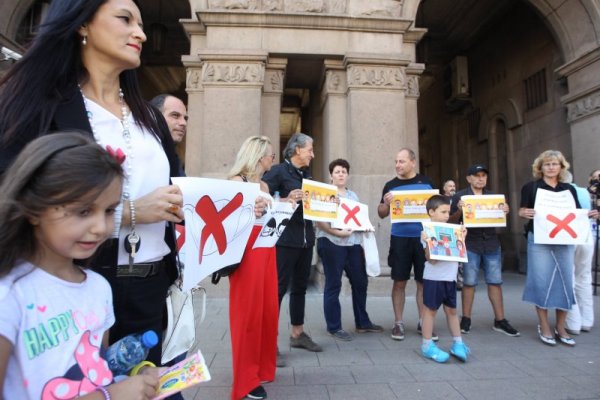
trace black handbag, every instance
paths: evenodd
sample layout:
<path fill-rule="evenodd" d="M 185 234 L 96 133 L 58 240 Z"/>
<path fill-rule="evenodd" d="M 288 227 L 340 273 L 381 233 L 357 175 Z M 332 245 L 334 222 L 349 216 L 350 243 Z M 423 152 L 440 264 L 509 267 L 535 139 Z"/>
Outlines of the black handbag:
<path fill-rule="evenodd" d="M 218 284 L 221 278 L 224 277 L 231 275 L 235 270 L 239 267 L 240 263 L 236 263 L 231 265 L 222 268 L 212 274 L 211 281 L 214 285 Z"/>

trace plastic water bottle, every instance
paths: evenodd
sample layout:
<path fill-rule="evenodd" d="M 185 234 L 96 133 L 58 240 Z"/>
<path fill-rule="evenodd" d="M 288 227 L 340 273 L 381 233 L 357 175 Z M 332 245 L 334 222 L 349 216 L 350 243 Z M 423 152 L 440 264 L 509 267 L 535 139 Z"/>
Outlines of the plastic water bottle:
<path fill-rule="evenodd" d="M 139 363 L 145 360 L 150 349 L 158 344 L 158 336 L 154 331 L 150 330 L 140 334 L 134 334 L 124 337 L 107 348 L 104 357 L 107 362 L 110 369 L 114 375 L 121 375 L 125 374 Z"/>
<path fill-rule="evenodd" d="M 280 200 L 280 195 L 279 191 L 275 191 L 273 197 L 273 198 L 275 202 L 279 202 Z"/>

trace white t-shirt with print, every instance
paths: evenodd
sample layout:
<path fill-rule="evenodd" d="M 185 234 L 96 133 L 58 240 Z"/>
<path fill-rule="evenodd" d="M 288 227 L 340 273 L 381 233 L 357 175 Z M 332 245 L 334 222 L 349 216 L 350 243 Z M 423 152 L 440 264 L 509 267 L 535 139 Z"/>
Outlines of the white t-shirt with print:
<path fill-rule="evenodd" d="M 107 281 L 100 275 L 90 270 L 82 270 L 86 276 L 84 282 L 76 283 L 65 281 L 26 262 L 20 262 L 7 276 L 0 278 L 0 334 L 13 344 L 13 352 L 9 358 L 3 392 L 4 399 L 29 399 L 33 400 L 54 398 L 47 394 L 43 397 L 44 386 L 48 386 L 47 391 L 64 394 L 75 392 L 79 395 L 92 391 L 95 386 L 109 384 L 113 376 L 108 370 L 106 363 L 99 355 L 103 334 L 115 323 L 111 289 Z"/>

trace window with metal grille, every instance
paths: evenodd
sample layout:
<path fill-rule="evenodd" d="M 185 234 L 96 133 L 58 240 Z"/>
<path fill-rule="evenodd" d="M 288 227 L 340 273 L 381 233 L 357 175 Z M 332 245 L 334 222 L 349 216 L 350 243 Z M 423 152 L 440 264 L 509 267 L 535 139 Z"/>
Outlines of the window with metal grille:
<path fill-rule="evenodd" d="M 548 98 L 547 92 L 546 75 L 546 69 L 544 68 L 524 80 L 526 106 L 526 110 L 531 110 L 538 107 L 543 104 L 547 102 Z"/>

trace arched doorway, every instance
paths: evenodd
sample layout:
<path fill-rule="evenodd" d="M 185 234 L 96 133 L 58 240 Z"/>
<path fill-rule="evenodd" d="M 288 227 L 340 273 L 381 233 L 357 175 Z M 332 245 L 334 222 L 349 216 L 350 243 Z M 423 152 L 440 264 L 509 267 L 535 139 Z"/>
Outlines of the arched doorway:
<path fill-rule="evenodd" d="M 559 80 L 556 70 L 563 62 L 561 47 L 544 21 L 530 4 L 515 0 L 499 2 L 488 0 L 479 1 L 461 0 L 450 3 L 441 0 L 426 0 L 421 3 L 416 19 L 418 25 L 429 30 L 417 47 L 417 60 L 426 64 L 418 107 L 419 131 L 429 133 L 420 140 L 421 155 L 430 148 L 434 155 L 426 171 L 436 182 L 448 177 L 456 179 L 460 188 L 466 187 L 465 172 L 469 165 L 476 163 L 486 164 L 490 171 L 488 188 L 505 195 L 512 209 L 512 214 L 506 229 L 500 230 L 505 259 L 504 268 L 515 270 L 519 268 L 518 254 L 524 246 L 521 235 L 522 225 L 516 216 L 521 186 L 530 179 L 530 164 L 536 154 L 547 148 L 558 148 L 571 158 L 571 138 L 561 99 L 567 92 L 566 82 Z"/>

